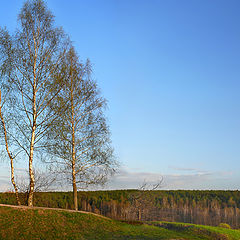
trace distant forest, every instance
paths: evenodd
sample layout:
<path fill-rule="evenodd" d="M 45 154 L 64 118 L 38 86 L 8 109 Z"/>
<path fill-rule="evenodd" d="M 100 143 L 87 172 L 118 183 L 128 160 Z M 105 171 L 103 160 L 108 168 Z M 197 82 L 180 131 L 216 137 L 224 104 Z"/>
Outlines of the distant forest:
<path fill-rule="evenodd" d="M 236 228 L 240 227 L 240 191 L 198 191 L 200 190 L 193 191 L 185 190 L 165 191 L 161 190 L 153 191 L 125 190 L 114 190 L 112 191 L 84 191 L 78 193 L 78 206 L 79 210 L 83 210 L 100 214 L 116 219 L 125 220 L 154 220 L 177 221 L 210 225 L 218 225 L 221 223 L 227 223 Z M 53 207 L 70 209 L 74 209 L 73 202 L 73 196 L 72 192 L 38 192 L 35 194 L 34 205 L 36 206 Z M 0 203 L 11 204 L 16 204 L 15 194 L 11 193 L 0 193 Z M 20 194 L 22 202 L 28 203 L 26 194 Z"/>

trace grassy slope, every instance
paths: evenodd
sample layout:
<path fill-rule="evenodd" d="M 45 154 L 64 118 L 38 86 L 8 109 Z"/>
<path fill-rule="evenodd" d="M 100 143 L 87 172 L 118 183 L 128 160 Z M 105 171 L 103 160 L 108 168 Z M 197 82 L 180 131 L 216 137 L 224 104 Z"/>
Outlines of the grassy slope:
<path fill-rule="evenodd" d="M 175 224 L 156 222 L 140 225 L 133 225 L 105 218 L 100 217 L 90 214 L 54 210 L 32 209 L 21 209 L 6 207 L 0 207 L 0 239 L 8 240 L 11 239 L 63 239 L 113 239 L 143 239 L 147 240 L 162 239 L 230 239 L 240 239 L 240 231 L 234 230 L 229 230 L 213 227 L 205 227 L 193 225 L 179 224 Z M 222 234 L 228 234 L 232 238 L 217 238 L 219 233 Z M 215 235 L 211 232 L 218 232 Z M 193 227 L 186 227 L 188 226 L 195 226 Z"/>

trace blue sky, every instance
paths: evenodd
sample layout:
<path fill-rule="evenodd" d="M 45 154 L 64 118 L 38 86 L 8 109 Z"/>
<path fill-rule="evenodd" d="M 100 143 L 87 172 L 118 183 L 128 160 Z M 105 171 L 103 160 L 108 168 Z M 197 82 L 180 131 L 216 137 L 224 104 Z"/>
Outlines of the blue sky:
<path fill-rule="evenodd" d="M 240 43 L 239 13 L 240 2 L 232 0 L 193 1 L 189 0 L 130 0 L 99 0 L 47 0 L 47 5 L 56 17 L 56 24 L 63 27 L 70 36 L 81 59 L 91 58 L 94 69 L 94 76 L 108 101 L 107 115 L 112 133 L 113 144 L 118 158 L 122 164 L 120 172 L 109 184 L 109 188 L 123 188 L 134 187 L 141 183 L 144 179 L 148 181 L 156 181 L 160 176 L 164 176 L 164 189 L 239 189 L 240 179 Z M 5 26 L 13 32 L 15 28 L 17 16 L 24 1 L 20 0 L 1 1 L 0 16 L 0 25 Z M 7 163 L 1 163 L 4 169 Z M 3 169 L 2 178 L 6 177 Z"/>

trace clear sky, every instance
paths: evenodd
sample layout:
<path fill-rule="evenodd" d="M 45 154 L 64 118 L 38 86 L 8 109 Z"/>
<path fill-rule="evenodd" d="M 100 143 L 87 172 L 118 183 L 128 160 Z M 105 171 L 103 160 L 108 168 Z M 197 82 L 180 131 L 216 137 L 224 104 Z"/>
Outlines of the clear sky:
<path fill-rule="evenodd" d="M 199 1 L 185 0 L 68 0 L 47 0 L 47 5 L 56 17 L 56 25 L 61 26 L 70 36 L 82 61 L 89 57 L 94 66 L 94 76 L 108 101 L 107 115 L 112 133 L 113 146 L 122 165 L 120 172 L 109 184 L 109 188 L 122 188 L 135 187 L 144 180 L 153 181 L 164 176 L 164 189 L 239 189 L 240 179 L 240 21 L 240 0 L 203 0 Z M 0 25 L 5 26 L 11 31 L 15 30 L 17 17 L 24 0 L 19 0 L 0 1 Z M 0 174 L 0 181 L 5 177 L 3 169 Z M 0 163 L 1 169 L 7 168 L 5 163 Z"/>

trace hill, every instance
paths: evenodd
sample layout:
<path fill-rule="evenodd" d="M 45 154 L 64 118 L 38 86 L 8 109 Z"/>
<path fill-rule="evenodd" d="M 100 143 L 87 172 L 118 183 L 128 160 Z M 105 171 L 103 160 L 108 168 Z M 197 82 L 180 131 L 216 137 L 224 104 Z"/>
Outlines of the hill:
<path fill-rule="evenodd" d="M 143 240 L 166 239 L 194 239 L 198 240 L 203 239 L 234 240 L 240 239 L 240 231 L 215 227 L 199 226 L 197 225 L 161 222 L 122 222 L 93 214 L 89 213 L 71 211 L 67 210 L 38 208 L 34 208 L 7 206 L 0 206 L 0 239 L 8 240 L 15 239 L 47 239 L 92 239 L 90 240 L 99 239 L 134 239 Z"/>
<path fill-rule="evenodd" d="M 240 191 L 189 191 L 185 190 L 173 191 L 149 191 L 125 190 L 114 190 L 112 191 L 92 191 L 78 192 L 78 206 L 80 210 L 97 213 L 117 220 L 133 220 L 156 221 L 163 220 L 173 222 L 181 222 L 205 225 L 217 226 L 221 223 L 228 223 L 233 228 L 240 228 Z M 57 208 L 73 209 L 73 196 L 72 192 L 36 192 L 34 198 L 34 206 Z M 0 203 L 16 205 L 15 195 L 12 193 L 0 193 Z M 20 194 L 22 204 L 26 204 L 26 195 Z"/>

